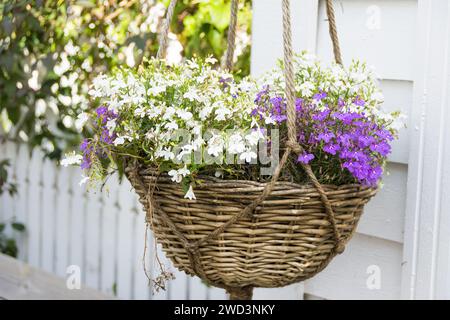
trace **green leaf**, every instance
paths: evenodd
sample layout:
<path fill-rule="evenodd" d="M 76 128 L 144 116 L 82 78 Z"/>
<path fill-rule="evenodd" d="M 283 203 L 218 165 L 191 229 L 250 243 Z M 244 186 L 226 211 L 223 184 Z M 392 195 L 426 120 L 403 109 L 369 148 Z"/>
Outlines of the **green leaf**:
<path fill-rule="evenodd" d="M 0 232 L 3 232 L 6 226 L 4 223 L 0 223 Z"/>
<path fill-rule="evenodd" d="M 24 224 L 22 223 L 15 222 L 11 224 L 12 228 L 17 231 L 20 232 L 24 232 L 26 228 Z"/>

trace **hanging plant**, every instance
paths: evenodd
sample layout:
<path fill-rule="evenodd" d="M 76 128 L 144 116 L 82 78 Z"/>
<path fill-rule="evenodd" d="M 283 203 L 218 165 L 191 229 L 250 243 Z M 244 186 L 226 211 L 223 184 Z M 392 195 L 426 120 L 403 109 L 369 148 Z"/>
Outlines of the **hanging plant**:
<path fill-rule="evenodd" d="M 82 180 L 91 182 L 104 179 L 110 164 L 126 174 L 146 211 L 147 222 L 166 254 L 180 270 L 199 277 L 208 284 L 227 289 L 233 299 L 251 299 L 252 287 L 278 287 L 310 278 L 325 268 L 335 255 L 341 253 L 354 232 L 364 206 L 377 191 L 392 141 L 398 135 L 398 113 L 386 114 L 380 110 L 382 97 L 372 72 L 362 63 L 355 61 L 347 68 L 342 67 L 335 29 L 330 27 L 337 62 L 327 68 L 309 54 L 303 53 L 294 58 L 292 51 L 288 0 L 283 0 L 284 60 L 276 69 L 256 81 L 249 78 L 237 81 L 226 70 L 231 70 L 238 0 L 233 0 L 232 4 L 229 39 L 224 68 L 216 70 L 212 59 L 194 59 L 172 66 L 163 60 L 170 20 L 176 1 L 170 3 L 157 58 L 149 60 L 137 70 L 121 69 L 96 79 L 90 93 L 102 105 L 93 114 L 80 114 L 79 121 L 84 122 L 93 133 L 93 138 L 82 142 L 80 154 L 70 154 L 62 164 L 80 164 L 87 174 Z M 331 2 L 327 2 L 330 25 L 334 25 Z"/>

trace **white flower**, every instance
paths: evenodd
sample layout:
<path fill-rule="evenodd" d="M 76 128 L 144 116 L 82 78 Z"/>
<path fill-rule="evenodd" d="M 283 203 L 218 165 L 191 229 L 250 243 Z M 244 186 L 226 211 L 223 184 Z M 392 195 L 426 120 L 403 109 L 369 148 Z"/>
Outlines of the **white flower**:
<path fill-rule="evenodd" d="M 238 154 L 244 152 L 245 148 L 245 144 L 243 139 L 241 135 L 238 133 L 234 133 L 234 134 L 230 136 L 228 143 L 228 147 L 227 151 L 231 154 Z"/>
<path fill-rule="evenodd" d="M 125 142 L 126 137 L 124 136 L 120 136 L 116 138 L 113 142 L 114 145 L 116 146 L 124 144 Z"/>
<path fill-rule="evenodd" d="M 214 175 L 215 175 L 216 178 L 220 178 L 223 177 L 223 171 L 219 170 L 216 170 Z"/>
<path fill-rule="evenodd" d="M 108 120 L 106 124 L 106 127 L 110 133 L 114 131 L 116 127 L 116 119 L 110 119 L 112 120 Z"/>
<path fill-rule="evenodd" d="M 314 84 L 308 81 L 306 81 L 300 85 L 299 88 L 300 93 L 301 91 L 302 96 L 306 97 L 310 97 L 313 92 L 313 91 L 315 88 Z"/>
<path fill-rule="evenodd" d="M 202 99 L 201 98 L 198 94 L 198 91 L 194 88 L 191 87 L 183 96 L 185 98 L 191 101 L 196 101 L 201 102 Z"/>
<path fill-rule="evenodd" d="M 176 170 L 173 169 L 168 172 L 169 177 L 170 176 L 171 176 L 171 180 L 174 182 L 179 183 L 181 182 L 183 177 L 179 174 L 177 170 Z"/>
<path fill-rule="evenodd" d="M 89 117 L 87 113 L 83 112 L 81 113 L 80 113 L 75 121 L 75 127 L 78 129 L 76 130 L 81 130 L 85 124 L 89 119 Z"/>
<path fill-rule="evenodd" d="M 219 121 L 221 121 L 226 120 L 227 116 L 228 116 L 232 114 L 231 110 L 223 106 L 222 106 L 217 109 L 216 109 L 215 113 L 216 115 L 215 119 Z"/>
<path fill-rule="evenodd" d="M 239 84 L 239 89 L 244 92 L 249 92 L 253 88 L 253 84 L 251 82 L 244 80 Z"/>
<path fill-rule="evenodd" d="M 217 61 L 217 59 L 212 57 L 213 56 L 210 56 L 206 58 L 205 61 L 207 63 L 211 64 L 215 64 Z"/>
<path fill-rule="evenodd" d="M 363 82 L 367 79 L 367 75 L 361 72 L 352 72 L 350 75 L 350 76 L 354 81 L 358 83 Z"/>
<path fill-rule="evenodd" d="M 213 156 L 216 157 L 220 154 L 219 153 L 223 152 L 224 141 L 223 140 L 219 135 L 213 135 L 213 137 L 208 140 L 208 144 L 207 151 L 208 154 Z"/>
<path fill-rule="evenodd" d="M 200 135 L 202 130 L 202 126 L 196 123 L 196 125 L 195 123 L 192 127 L 192 131 L 194 135 Z"/>
<path fill-rule="evenodd" d="M 187 121 L 191 119 L 192 119 L 193 115 L 191 112 L 179 109 L 176 113 L 177 113 L 177 114 L 182 120 Z"/>
<path fill-rule="evenodd" d="M 206 106 L 204 107 L 200 110 L 199 115 L 201 120 L 205 120 L 211 113 L 213 109 L 211 106 Z"/>
<path fill-rule="evenodd" d="M 253 151 L 249 149 L 248 149 L 239 156 L 240 160 L 244 160 L 248 163 L 250 163 L 252 160 L 257 158 L 257 154 Z"/>
<path fill-rule="evenodd" d="M 194 194 L 192 185 L 191 184 L 187 192 L 184 197 L 185 198 L 192 200 L 195 200 L 196 198 L 195 194 Z"/>
<path fill-rule="evenodd" d="M 276 124 L 276 122 L 272 117 L 268 116 L 266 116 L 264 120 L 265 120 L 265 124 Z"/>
<path fill-rule="evenodd" d="M 260 130 L 259 129 L 255 129 L 257 130 L 254 130 L 249 134 L 245 136 L 245 138 L 251 146 L 253 146 L 257 145 L 260 139 L 264 138 L 264 136 Z"/>
<path fill-rule="evenodd" d="M 176 112 L 175 108 L 173 107 L 168 107 L 165 111 L 164 116 L 163 114 L 163 119 L 166 120 L 171 119 Z"/>
<path fill-rule="evenodd" d="M 162 158 L 167 161 L 167 160 L 171 160 L 174 159 L 175 156 L 173 152 L 171 152 L 167 147 L 166 149 L 160 150 L 156 152 L 156 156 Z"/>
<path fill-rule="evenodd" d="M 406 123 L 407 117 L 405 114 L 401 114 L 396 118 L 395 118 L 391 124 L 390 123 L 389 128 L 395 130 L 393 131 L 398 131 L 406 126 Z"/>
<path fill-rule="evenodd" d="M 154 96 L 158 96 L 161 92 L 162 93 L 166 91 L 166 86 L 162 85 L 158 85 L 160 86 L 153 86 L 147 90 L 147 94 Z"/>
<path fill-rule="evenodd" d="M 135 109 L 134 114 L 139 117 L 142 118 L 144 118 L 145 117 L 147 112 L 146 113 L 146 109 L 142 107 L 139 107 Z"/>
<path fill-rule="evenodd" d="M 203 145 L 204 145 L 205 141 L 204 140 L 201 136 L 197 136 L 199 137 L 193 141 L 192 144 L 193 150 L 196 151 Z"/>
<path fill-rule="evenodd" d="M 162 106 L 159 106 L 151 105 L 149 109 L 147 110 L 147 114 L 148 118 L 152 119 L 161 115 L 162 110 Z"/>
<path fill-rule="evenodd" d="M 179 128 L 177 123 L 174 121 L 170 121 L 172 122 L 167 123 L 165 126 L 166 129 L 171 130 L 177 130 Z"/>
<path fill-rule="evenodd" d="M 171 179 L 171 180 L 177 183 L 180 183 L 184 177 L 191 173 L 190 172 L 188 168 L 187 170 L 186 164 L 183 168 L 176 170 L 173 169 L 168 172 L 169 176 L 173 177 Z"/>
<path fill-rule="evenodd" d="M 186 164 L 183 168 L 179 169 L 178 170 L 178 174 L 182 175 L 184 177 L 188 175 L 189 173 L 190 175 L 190 171 L 191 170 L 187 169 Z"/>
<path fill-rule="evenodd" d="M 188 155 L 192 153 L 192 150 L 194 150 L 194 147 L 192 145 L 188 144 L 187 144 L 182 147 L 182 151 L 178 154 L 176 158 L 179 160 L 183 160 L 181 159 L 186 155 Z"/>
<path fill-rule="evenodd" d="M 72 152 L 65 155 L 65 159 L 61 160 L 60 164 L 65 167 L 66 167 L 69 165 L 80 165 L 83 158 L 81 155 L 74 153 L 76 152 Z"/>
<path fill-rule="evenodd" d="M 89 176 L 82 175 L 82 179 L 80 180 L 79 185 L 80 186 L 84 185 L 90 178 Z"/>
<path fill-rule="evenodd" d="M 108 77 L 105 75 L 100 75 L 93 79 L 92 85 L 92 89 L 89 92 L 90 95 L 94 97 L 101 97 L 105 96 L 106 97 L 110 91 L 110 83 Z"/>

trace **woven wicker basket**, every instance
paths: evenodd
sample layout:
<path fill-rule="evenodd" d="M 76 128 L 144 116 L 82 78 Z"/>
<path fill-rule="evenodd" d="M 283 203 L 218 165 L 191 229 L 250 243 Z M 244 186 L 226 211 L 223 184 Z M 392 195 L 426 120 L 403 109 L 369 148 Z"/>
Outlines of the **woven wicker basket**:
<path fill-rule="evenodd" d="M 206 237 L 218 227 L 226 222 L 259 196 L 264 188 L 265 183 L 237 180 L 222 180 L 210 177 L 201 177 L 203 183 L 195 187 L 196 200 L 183 199 L 184 193 L 179 184 L 174 183 L 165 175 L 157 177 L 152 169 L 143 167 L 138 170 L 130 168 L 126 170 L 127 176 L 137 193 L 147 213 L 152 209 L 151 226 L 158 242 L 177 268 L 191 275 L 198 275 L 211 284 L 228 289 L 236 287 L 280 287 L 309 278 L 322 270 L 336 254 L 334 233 L 319 194 L 313 186 L 279 181 L 271 193 L 254 212 L 251 217 L 245 217 L 235 222 L 216 237 L 202 244 L 198 249 L 199 262 L 203 275 L 193 266 L 189 251 L 181 239 L 164 220 L 166 214 L 188 241 L 194 242 Z M 340 243 L 345 243 L 351 238 L 365 205 L 375 193 L 376 189 L 355 185 L 332 186 L 322 185 L 332 206 L 341 236 Z"/>
<path fill-rule="evenodd" d="M 343 252 L 345 245 L 354 232 L 365 205 L 375 193 L 376 189 L 353 184 L 339 186 L 321 185 L 309 164 L 300 164 L 312 184 L 301 185 L 278 180 L 290 153 L 301 154 L 305 150 L 297 143 L 294 72 L 289 0 L 283 0 L 283 40 L 287 106 L 286 107 L 288 138 L 283 156 L 268 183 L 237 180 L 222 180 L 209 177 L 199 177 L 203 182 L 195 187 L 196 200 L 184 200 L 184 192 L 179 184 L 172 183 L 167 175 L 160 175 L 151 168 L 131 162 L 125 166 L 125 173 L 138 194 L 147 214 L 147 219 L 159 243 L 177 268 L 189 274 L 198 276 L 211 285 L 224 288 L 229 292 L 232 299 L 250 299 L 253 287 L 279 287 L 310 278 L 325 268 L 336 254 Z M 235 42 L 238 0 L 232 0 L 227 46 L 224 69 L 231 71 Z M 336 63 L 342 64 L 335 22 L 332 0 L 327 0 L 326 5 L 330 36 Z M 163 26 L 157 58 L 165 57 L 169 27 L 177 0 L 171 0 Z"/>

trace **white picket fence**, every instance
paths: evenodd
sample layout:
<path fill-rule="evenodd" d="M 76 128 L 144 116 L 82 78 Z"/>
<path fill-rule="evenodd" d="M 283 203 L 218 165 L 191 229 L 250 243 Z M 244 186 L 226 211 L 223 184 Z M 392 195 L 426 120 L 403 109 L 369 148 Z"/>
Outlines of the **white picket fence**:
<path fill-rule="evenodd" d="M 18 195 L 14 199 L 5 194 L 1 199 L 0 222 L 14 217 L 18 221 L 25 223 L 27 230 L 24 236 L 18 236 L 18 241 L 20 249 L 19 258 L 33 265 L 66 278 L 67 266 L 76 265 L 80 267 L 83 283 L 111 294 L 116 291 L 118 297 L 126 299 L 222 299 L 227 297 L 223 290 L 205 287 L 198 278 L 188 277 L 174 269 L 164 258 L 160 251 L 159 256 L 176 276 L 175 280 L 169 282 L 167 290 L 153 293 L 144 272 L 143 265 L 143 257 L 145 241 L 145 231 L 144 216 L 130 185 L 126 179 L 120 185 L 117 176 L 112 177 L 105 186 L 109 193 L 86 193 L 85 188 L 78 185 L 81 172 L 74 168 L 63 168 L 48 160 L 44 160 L 40 151 L 35 151 L 30 158 L 27 147 L 9 143 L 2 146 L 2 158 L 6 156 L 12 160 L 11 175 L 18 184 Z M 146 262 L 147 268 L 152 277 L 157 276 L 159 271 L 154 260 L 154 242 L 150 235 L 147 241 L 148 250 Z"/>
<path fill-rule="evenodd" d="M 125 178 L 120 185 L 117 176 L 112 176 L 105 185 L 107 192 L 87 193 L 84 186 L 79 186 L 81 171 L 75 168 L 64 168 L 49 160 L 44 160 L 41 152 L 36 150 L 30 155 L 27 146 L 10 143 L 0 145 L 0 158 L 10 158 L 12 163 L 10 170 L 11 179 L 18 183 L 18 195 L 14 197 L 4 194 L 0 200 L 0 221 L 9 221 L 13 219 L 26 225 L 27 230 L 25 234 L 15 234 L 12 230 L 8 230 L 9 234 L 14 234 L 19 244 L 19 259 L 62 277 L 68 277 L 67 268 L 72 265 L 80 266 L 82 282 L 88 286 L 110 294 L 115 294 L 122 299 L 227 299 L 226 293 L 222 289 L 206 287 L 199 278 L 188 276 L 174 268 L 170 262 L 166 260 L 159 246 L 156 248 L 154 240 L 150 232 L 145 242 L 145 231 L 144 214 L 129 183 Z M 145 263 L 149 276 L 153 279 L 161 273 L 155 259 L 155 251 L 169 271 L 173 272 L 175 279 L 168 282 L 167 290 L 156 292 L 148 285 L 149 281 L 144 273 L 144 245 L 148 245 Z M 295 285 L 282 290 L 277 298 L 301 298 L 300 292 Z M 258 289 L 254 298 L 266 298 L 271 296 L 272 289 Z"/>

